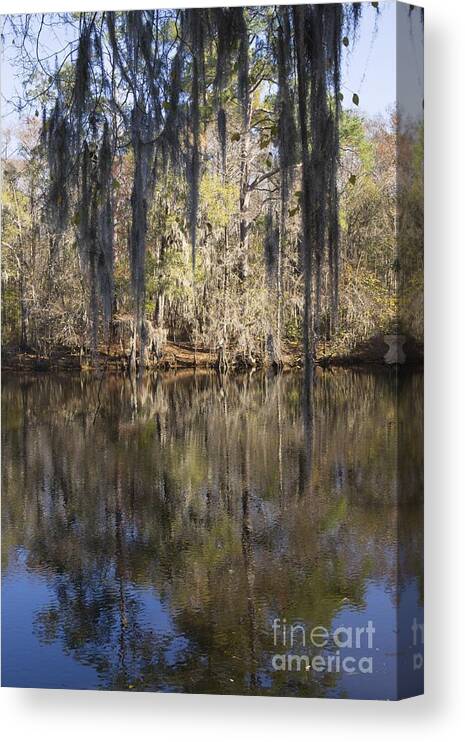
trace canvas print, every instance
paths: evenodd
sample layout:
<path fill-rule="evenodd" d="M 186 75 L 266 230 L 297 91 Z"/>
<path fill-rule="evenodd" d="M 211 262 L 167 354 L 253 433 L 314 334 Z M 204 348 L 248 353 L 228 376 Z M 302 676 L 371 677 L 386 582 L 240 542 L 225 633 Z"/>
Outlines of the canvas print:
<path fill-rule="evenodd" d="M 19 687 L 394 700 L 423 693 L 423 11 L 411 4 L 378 2 L 169 9 L 12 14 L 2 16 L 2 272 L 2 685 Z"/>

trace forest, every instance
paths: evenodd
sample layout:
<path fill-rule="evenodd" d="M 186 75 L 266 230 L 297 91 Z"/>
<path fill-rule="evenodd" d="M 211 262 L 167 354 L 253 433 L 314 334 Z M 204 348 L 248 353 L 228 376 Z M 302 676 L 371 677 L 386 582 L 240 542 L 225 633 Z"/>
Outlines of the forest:
<path fill-rule="evenodd" d="M 361 13 L 381 14 L 379 3 L 81 13 L 6 17 L 4 33 L 17 50 L 14 64 L 23 82 L 23 96 L 11 102 L 22 114 L 22 129 L 3 136 L 2 233 L 2 364 L 33 362 L 38 369 L 57 362 L 64 366 L 97 368 L 110 362 L 122 369 L 207 365 L 221 370 L 329 363 L 338 359 L 373 359 L 386 351 L 382 335 L 399 332 L 412 339 L 419 354 L 422 340 L 423 133 L 419 124 L 401 120 L 395 107 L 375 119 L 360 114 L 360 97 L 341 86 L 342 49 L 355 49 Z M 56 53 L 41 56 L 38 39 L 53 34 Z"/>

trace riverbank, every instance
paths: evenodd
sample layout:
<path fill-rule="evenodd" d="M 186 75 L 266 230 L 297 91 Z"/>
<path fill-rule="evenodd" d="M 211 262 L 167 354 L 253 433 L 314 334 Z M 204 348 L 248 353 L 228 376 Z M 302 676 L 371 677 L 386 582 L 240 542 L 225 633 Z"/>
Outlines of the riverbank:
<path fill-rule="evenodd" d="M 106 369 L 112 373 L 125 373 L 128 366 L 128 357 L 116 346 L 106 350 L 100 349 L 92 362 L 91 355 L 84 354 L 77 349 L 59 347 L 52 350 L 49 355 L 39 355 L 33 352 L 23 352 L 10 348 L 2 348 L 2 371 L 35 371 L 39 372 L 60 371 L 78 372 Z M 347 367 L 373 365 L 386 365 L 385 358 L 388 348 L 381 334 L 369 339 L 346 351 L 326 343 L 318 343 L 315 363 L 323 368 L 332 366 Z M 147 364 L 147 368 L 160 371 L 190 369 L 215 369 L 218 365 L 218 352 L 209 349 L 196 348 L 190 343 L 166 342 L 161 355 L 157 360 L 152 359 Z M 303 365 L 301 348 L 299 343 L 287 343 L 283 346 L 282 357 L 282 370 L 298 368 Z M 229 371 L 240 371 L 263 368 L 262 361 L 251 356 L 246 359 L 242 356 L 231 354 Z M 423 361 L 422 347 L 409 338 L 404 345 L 407 364 L 421 365 Z"/>

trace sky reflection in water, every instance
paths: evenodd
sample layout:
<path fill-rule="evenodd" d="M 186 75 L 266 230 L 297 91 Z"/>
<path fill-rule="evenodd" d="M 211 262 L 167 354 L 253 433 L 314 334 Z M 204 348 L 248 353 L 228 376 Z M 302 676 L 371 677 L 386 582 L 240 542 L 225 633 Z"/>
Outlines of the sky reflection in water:
<path fill-rule="evenodd" d="M 298 374 L 221 379 L 213 374 L 180 374 L 147 379 L 134 389 L 128 380 L 108 378 L 100 388 L 95 378 L 69 377 L 3 378 L 3 482 L 2 683 L 9 686 L 87 688 L 342 697 L 393 698 L 396 694 L 397 611 L 422 618 L 422 433 L 417 413 L 423 403 L 421 374 L 361 373 L 340 370 L 316 375 L 311 409 L 302 410 L 302 380 Z M 276 618 L 311 628 L 363 627 L 370 619 L 376 627 L 372 674 L 273 670 L 272 657 L 291 648 L 274 644 L 272 621 Z M 321 650 L 297 645 L 292 652 L 311 656 Z"/>

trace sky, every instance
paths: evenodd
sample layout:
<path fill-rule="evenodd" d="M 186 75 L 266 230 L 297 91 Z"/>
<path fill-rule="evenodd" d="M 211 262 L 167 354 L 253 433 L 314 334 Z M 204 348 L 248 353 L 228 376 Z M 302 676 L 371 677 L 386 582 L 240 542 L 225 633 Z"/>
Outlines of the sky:
<path fill-rule="evenodd" d="M 356 108 L 352 102 L 352 93 L 357 93 L 359 100 L 358 112 L 372 117 L 383 115 L 394 105 L 396 96 L 396 16 L 395 3 L 390 1 L 379 3 L 379 15 L 371 2 L 365 2 L 356 42 L 351 41 L 348 48 L 343 47 L 342 90 L 344 96 L 343 107 L 348 108 Z M 7 100 L 21 91 L 21 81 L 11 63 L 17 53 L 14 47 L 5 45 L 2 52 L 1 101 L 2 130 L 13 130 L 22 124 L 17 113 L 13 111 Z M 406 73 L 410 74 L 412 87 L 418 83 L 418 64 L 417 53 L 411 44 L 405 44 L 406 48 L 412 46 L 405 61 Z M 63 45 L 63 39 L 47 31 L 41 37 L 49 52 L 54 52 Z"/>
<path fill-rule="evenodd" d="M 354 44 L 350 43 L 348 49 L 344 49 L 342 79 L 342 91 L 345 98 L 343 105 L 347 108 L 354 108 L 352 101 L 352 93 L 358 93 L 360 100 L 358 108 L 360 112 L 369 116 L 377 116 L 385 113 L 388 108 L 394 105 L 396 94 L 396 69 L 395 56 L 396 52 L 395 41 L 396 23 L 395 2 L 379 2 L 379 14 L 370 2 L 365 2 L 357 38 Z"/>

